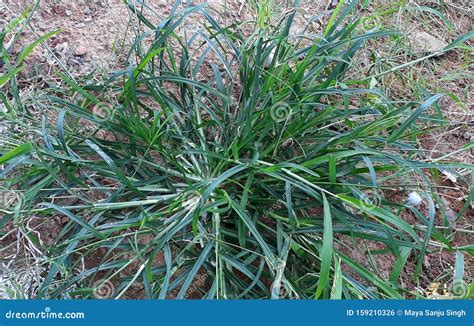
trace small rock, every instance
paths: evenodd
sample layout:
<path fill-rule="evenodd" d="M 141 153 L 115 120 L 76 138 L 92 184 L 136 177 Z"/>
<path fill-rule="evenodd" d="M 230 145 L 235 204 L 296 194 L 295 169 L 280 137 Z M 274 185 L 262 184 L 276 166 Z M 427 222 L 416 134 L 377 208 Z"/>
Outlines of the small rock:
<path fill-rule="evenodd" d="M 60 15 L 65 15 L 66 13 L 66 7 L 62 5 L 57 4 L 52 7 L 54 13 Z"/>
<path fill-rule="evenodd" d="M 79 45 L 75 50 L 75 55 L 78 56 L 82 56 L 86 55 L 88 51 L 86 47 L 83 45 Z"/>
<path fill-rule="evenodd" d="M 444 41 L 432 35 L 422 31 L 414 31 L 410 36 L 410 42 L 412 46 L 415 53 L 436 52 L 443 50 L 448 44 Z"/>
<path fill-rule="evenodd" d="M 37 25 L 39 30 L 41 31 L 45 31 L 50 27 L 45 23 L 43 22 L 45 21 L 38 21 Z"/>
<path fill-rule="evenodd" d="M 64 54 L 65 53 L 69 50 L 69 43 L 67 42 L 63 42 L 56 44 L 54 47 L 55 52 Z"/>
<path fill-rule="evenodd" d="M 474 132 L 466 131 L 460 135 L 462 136 L 462 137 L 467 140 L 472 141 L 474 140 Z"/>

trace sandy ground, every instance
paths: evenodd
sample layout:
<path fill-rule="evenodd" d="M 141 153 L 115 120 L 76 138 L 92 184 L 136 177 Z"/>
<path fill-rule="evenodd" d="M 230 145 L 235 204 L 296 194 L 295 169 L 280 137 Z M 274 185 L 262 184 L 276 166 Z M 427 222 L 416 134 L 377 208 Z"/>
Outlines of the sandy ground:
<path fill-rule="evenodd" d="M 45 47 L 38 49 L 30 60 L 41 67 L 44 74 L 50 71 L 51 66 L 58 66 L 63 69 L 69 69 L 73 74 L 82 75 L 94 68 L 109 68 L 118 62 L 123 49 L 133 41 L 134 36 L 133 23 L 130 19 L 129 11 L 121 0 L 105 0 L 51 1 L 41 0 L 38 14 L 31 20 L 31 27 L 37 36 L 53 30 L 62 30 L 59 34 L 47 42 L 49 49 Z M 209 0 L 208 5 L 211 10 L 218 13 L 221 23 L 226 24 L 236 21 L 251 20 L 250 5 L 244 0 Z M 152 0 L 144 2 L 151 10 L 147 10 L 147 18 L 155 22 L 168 15 L 173 7 L 173 1 Z M 5 21 L 21 12 L 21 8 L 25 8 L 24 1 L 8 1 L 2 0 L 0 4 L 0 19 Z M 324 10 L 327 6 L 331 6 L 332 2 L 318 1 L 307 1 L 310 5 L 303 7 L 308 11 L 308 15 L 312 15 L 316 12 Z M 283 9 L 289 5 L 289 0 L 280 0 Z M 200 0 L 186 0 L 190 3 L 198 4 L 204 2 Z M 182 9 L 186 4 L 180 4 Z"/>

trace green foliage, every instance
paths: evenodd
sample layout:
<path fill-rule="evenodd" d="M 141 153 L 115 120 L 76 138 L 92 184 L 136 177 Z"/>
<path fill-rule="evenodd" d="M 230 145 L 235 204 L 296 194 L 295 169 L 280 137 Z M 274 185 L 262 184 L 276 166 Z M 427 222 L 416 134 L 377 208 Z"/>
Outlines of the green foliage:
<path fill-rule="evenodd" d="M 147 298 L 188 297 L 190 293 L 202 298 L 236 299 L 241 298 L 403 298 L 406 292 L 397 281 L 409 254 L 413 254 L 421 266 L 431 236 L 451 248 L 443 234 L 432 228 L 432 216 L 424 217 L 420 212 L 420 224 L 425 225 L 425 232 L 417 231 L 394 211 L 405 207 L 382 197 L 390 182 L 405 190 L 417 188 L 418 180 L 423 180 L 425 195 L 437 199 L 425 172 L 470 166 L 442 162 L 428 163 L 417 156 L 418 148 L 403 140 L 416 131 L 417 120 L 429 118 L 428 108 L 443 95 L 435 95 L 419 102 L 400 103 L 386 98 L 381 91 L 346 79 L 353 57 L 368 39 L 394 36 L 392 31 L 364 31 L 354 13 L 355 3 L 339 5 L 331 18 L 323 36 L 310 38 L 290 33 L 297 11 L 290 11 L 278 26 L 267 27 L 268 1 L 260 1 L 261 11 L 254 33 L 249 37 L 241 34 L 239 29 L 221 27 L 203 5 L 174 11 L 156 27 L 141 14 L 137 16 L 146 31 L 135 42 L 129 61 L 136 64 L 113 74 L 105 83 L 83 85 L 61 75 L 70 89 L 54 89 L 39 100 L 44 108 L 58 111 L 56 125 L 48 125 L 46 118 L 36 131 L 43 138 L 35 144 L 25 144 L 3 153 L 2 162 L 10 164 L 0 177 L 22 166 L 26 171 L 8 180 L 22 192 L 21 215 L 15 222 L 18 227 L 32 217 L 52 218 L 58 214 L 68 219 L 48 249 L 47 273 L 38 294 L 39 298 L 63 298 L 86 292 L 98 278 L 112 281 L 116 286 L 115 296 L 120 297 L 136 282 L 141 283 Z M 345 239 L 366 239 L 380 243 L 398 259 L 388 282 L 347 255 L 336 242 L 344 244 Z M 201 27 L 185 37 L 182 32 L 189 17 L 198 17 Z M 83 268 L 83 261 L 100 252 L 100 263 Z M 73 203 L 63 204 L 59 198 L 74 198 Z M 15 212 L 7 211 L 4 219 L 12 219 Z M 145 36 L 153 37 L 153 43 L 145 45 Z M 141 11 L 128 4 L 136 14 Z"/>

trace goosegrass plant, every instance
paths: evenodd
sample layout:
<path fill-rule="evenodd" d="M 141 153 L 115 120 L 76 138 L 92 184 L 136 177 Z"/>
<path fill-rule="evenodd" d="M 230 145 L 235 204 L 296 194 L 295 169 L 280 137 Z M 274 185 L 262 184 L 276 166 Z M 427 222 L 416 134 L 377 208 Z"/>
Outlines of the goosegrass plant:
<path fill-rule="evenodd" d="M 428 111 L 444 94 L 408 101 L 390 99 L 368 81 L 345 78 L 353 66 L 351 60 L 369 39 L 397 37 L 395 31 L 361 28 L 356 2 L 341 2 L 329 17 L 322 35 L 305 30 L 291 34 L 299 1 L 274 25 L 268 25 L 269 5 L 263 1 L 258 8 L 263 8 L 254 22 L 252 35 L 243 35 L 238 23 L 222 27 L 205 4 L 183 8 L 178 1 L 167 18 L 156 23 L 132 2 L 127 5 L 136 16 L 141 30 L 129 54 L 130 67 L 113 73 L 101 83 L 80 82 L 60 73 L 64 87 L 52 87 L 31 103 L 45 112 L 56 112 L 55 120 L 45 115 L 30 132 L 38 139 L 2 147 L 1 164 L 6 164 L 0 175 L 8 186 L 22 195 L 16 205 L 3 208 L 0 226 L 23 228 L 33 219 L 49 220 L 61 217 L 63 221 L 53 240 L 45 246 L 33 228 L 24 234 L 45 253 L 38 262 L 45 270 L 34 297 L 41 298 L 97 297 L 97 288 L 107 285 L 110 297 L 123 298 L 138 287 L 146 298 L 260 299 L 264 298 L 335 299 L 420 297 L 419 293 L 405 289 L 398 280 L 409 257 L 416 261 L 415 282 L 422 271 L 424 258 L 429 245 L 468 254 L 472 247 L 454 248 L 448 238 L 452 230 L 433 227 L 438 199 L 430 177 L 444 170 L 473 169 L 470 165 L 445 161 L 426 162 L 420 150 L 409 140 L 425 131 L 416 127 L 419 120 L 431 121 Z M 376 242 L 397 259 L 388 279 L 381 279 L 376 270 L 351 257 L 351 246 L 358 245 L 358 239 Z M 385 190 L 418 191 L 427 202 L 427 212 L 385 198 Z M 400 216 L 409 209 L 422 227 L 415 228 Z M 190 20 L 198 28 L 188 29 Z"/>

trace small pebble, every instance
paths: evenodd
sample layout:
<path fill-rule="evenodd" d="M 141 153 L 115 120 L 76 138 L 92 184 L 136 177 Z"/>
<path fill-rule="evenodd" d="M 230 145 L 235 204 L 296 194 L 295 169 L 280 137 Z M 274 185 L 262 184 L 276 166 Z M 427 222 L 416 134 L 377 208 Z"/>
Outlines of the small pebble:
<path fill-rule="evenodd" d="M 77 47 L 74 53 L 75 53 L 76 56 L 85 56 L 83 55 L 87 54 L 87 48 L 83 45 L 81 45 Z"/>

